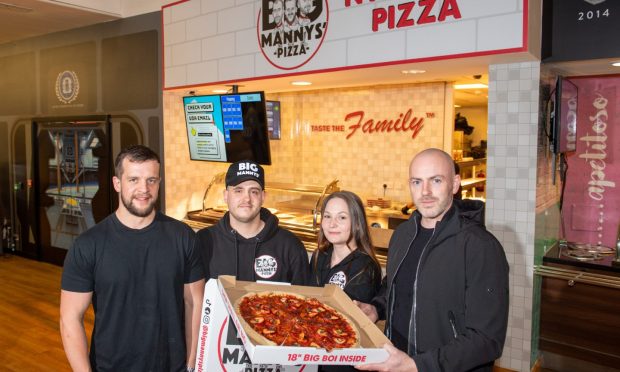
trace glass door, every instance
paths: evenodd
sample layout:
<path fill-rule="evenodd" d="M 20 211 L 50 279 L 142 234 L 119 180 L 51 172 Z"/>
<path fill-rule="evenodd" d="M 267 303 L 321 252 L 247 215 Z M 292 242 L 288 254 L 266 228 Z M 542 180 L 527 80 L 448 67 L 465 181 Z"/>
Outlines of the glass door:
<path fill-rule="evenodd" d="M 36 135 L 35 140 L 37 177 L 35 186 L 39 209 L 38 218 L 41 260 L 57 264 L 62 264 L 67 251 L 78 236 L 111 213 L 111 180 L 113 165 L 110 152 L 110 122 L 104 118 L 99 120 L 36 122 L 35 127 Z"/>

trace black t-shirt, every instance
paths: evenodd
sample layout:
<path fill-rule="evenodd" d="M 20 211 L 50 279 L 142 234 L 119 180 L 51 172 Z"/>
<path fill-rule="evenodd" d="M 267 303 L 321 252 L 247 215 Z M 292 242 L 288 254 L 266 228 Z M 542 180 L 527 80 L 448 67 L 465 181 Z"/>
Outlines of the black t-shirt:
<path fill-rule="evenodd" d="M 312 285 L 323 286 L 327 284 L 334 284 L 340 286 L 351 299 L 366 303 L 369 303 L 377 293 L 381 285 L 381 280 L 382 274 L 380 265 L 373 260 L 370 256 L 361 250 L 356 250 L 352 252 L 339 263 L 331 268 L 331 259 L 333 251 L 333 246 L 322 252 L 316 250 L 310 262 L 312 277 Z"/>
<path fill-rule="evenodd" d="M 418 232 L 409 250 L 402 263 L 394 281 L 395 284 L 394 305 L 392 317 L 392 335 L 391 340 L 395 347 L 405 352 L 408 350 L 408 339 L 413 302 L 413 291 L 417 273 L 417 269 L 423 250 L 433 235 L 434 229 L 427 229 L 418 224 Z"/>
<path fill-rule="evenodd" d="M 92 302 L 95 313 L 95 325 L 92 336 L 90 360 L 94 371 L 184 371 L 186 367 L 186 353 L 184 323 L 184 284 L 196 282 L 204 277 L 199 254 L 194 246 L 195 234 L 188 226 L 158 212 L 153 222 L 147 227 L 137 230 L 126 227 L 113 214 L 78 237 L 66 256 L 62 278 L 62 290 L 76 292 L 93 292 Z"/>

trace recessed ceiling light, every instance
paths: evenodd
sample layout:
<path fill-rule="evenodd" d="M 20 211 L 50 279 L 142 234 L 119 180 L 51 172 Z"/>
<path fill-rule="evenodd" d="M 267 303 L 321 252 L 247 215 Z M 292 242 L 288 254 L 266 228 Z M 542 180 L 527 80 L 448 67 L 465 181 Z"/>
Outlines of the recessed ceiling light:
<path fill-rule="evenodd" d="M 401 72 L 404 74 L 421 74 L 427 72 L 424 70 L 410 69 L 412 70 L 402 70 Z"/>
<path fill-rule="evenodd" d="M 479 83 L 474 83 L 472 84 L 456 84 L 454 85 L 454 89 L 460 90 L 469 89 L 485 89 L 489 87 L 485 84 Z"/>
<path fill-rule="evenodd" d="M 300 86 L 307 86 L 312 85 L 312 83 L 308 81 L 295 81 L 291 82 L 291 85 Z"/>
<path fill-rule="evenodd" d="M 616 62 L 612 63 L 612 66 L 616 67 L 620 67 L 620 62 Z"/>
<path fill-rule="evenodd" d="M 214 93 L 221 94 L 227 93 L 228 91 L 228 89 L 215 89 L 211 91 Z"/>
<path fill-rule="evenodd" d="M 461 106 L 462 105 L 455 104 L 454 107 L 456 108 L 460 108 Z"/>

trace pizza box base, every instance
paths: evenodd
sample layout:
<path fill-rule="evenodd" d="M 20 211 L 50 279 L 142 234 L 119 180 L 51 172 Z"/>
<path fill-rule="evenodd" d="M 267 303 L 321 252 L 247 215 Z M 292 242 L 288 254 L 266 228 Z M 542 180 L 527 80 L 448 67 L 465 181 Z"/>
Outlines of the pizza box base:
<path fill-rule="evenodd" d="M 217 281 L 227 309 L 237 328 L 238 333 L 250 358 L 253 363 L 275 363 L 283 365 L 309 364 L 334 365 L 354 365 L 384 362 L 388 357 L 388 353 L 383 349 L 383 345 L 389 341 L 376 325 L 368 319 L 365 315 L 339 287 L 334 285 L 328 285 L 324 287 L 313 287 L 279 284 L 238 281 L 232 276 L 220 276 Z M 294 293 L 315 298 L 340 311 L 349 317 L 359 329 L 361 341 L 359 348 L 335 349 L 329 352 L 324 349 L 306 347 L 257 345 L 247 334 L 241 324 L 233 306 L 237 299 L 250 292 L 262 292 L 264 291 L 281 291 Z"/>

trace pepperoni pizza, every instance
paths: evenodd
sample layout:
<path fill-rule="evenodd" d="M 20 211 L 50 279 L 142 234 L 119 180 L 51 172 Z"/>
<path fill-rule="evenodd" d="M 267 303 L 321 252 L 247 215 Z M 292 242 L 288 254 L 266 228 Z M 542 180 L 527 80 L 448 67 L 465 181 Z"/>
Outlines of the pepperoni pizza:
<path fill-rule="evenodd" d="M 324 348 L 329 351 L 333 349 L 358 347 L 360 342 L 359 332 L 353 322 L 342 313 L 314 298 L 307 298 L 300 295 L 284 292 L 261 292 L 259 293 L 249 293 L 238 299 L 235 303 L 235 309 L 249 336 L 260 344 L 276 346 L 294 346 Z"/>

